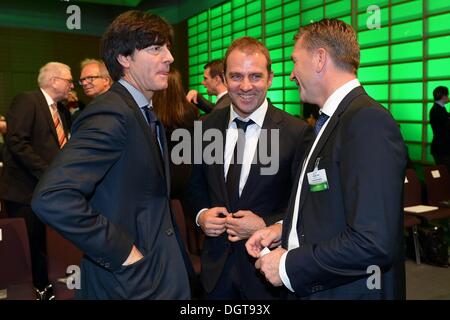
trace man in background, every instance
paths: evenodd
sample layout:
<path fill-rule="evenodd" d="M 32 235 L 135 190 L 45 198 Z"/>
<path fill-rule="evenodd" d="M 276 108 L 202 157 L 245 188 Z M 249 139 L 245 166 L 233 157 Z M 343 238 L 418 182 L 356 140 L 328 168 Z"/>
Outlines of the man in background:
<path fill-rule="evenodd" d="M 90 98 L 94 98 L 101 94 L 105 92 L 110 88 L 112 84 L 112 80 L 105 65 L 103 61 L 94 59 L 86 59 L 81 62 L 81 69 L 80 78 L 78 82 L 82 87 L 85 94 Z"/>
<path fill-rule="evenodd" d="M 198 91 L 194 90 L 190 90 L 187 95 L 188 101 L 195 104 L 199 109 L 207 113 L 229 106 L 230 102 L 230 98 L 228 94 L 227 88 L 224 83 L 224 79 L 223 64 L 222 60 L 214 60 L 204 65 L 204 78 L 201 83 L 204 85 L 207 90 L 208 95 L 212 95 L 216 96 L 216 103 L 214 104 L 204 98 Z"/>
<path fill-rule="evenodd" d="M 51 297 L 51 287 L 49 283 L 47 273 L 45 227 L 33 211 L 30 205 L 33 192 L 38 181 L 46 170 L 51 162 L 68 140 L 70 124 L 70 112 L 63 106 L 57 103 L 61 101 L 67 99 L 69 92 L 73 87 L 72 77 L 70 69 L 67 65 L 57 62 L 49 62 L 40 69 L 38 77 L 39 90 L 21 93 L 14 98 L 6 117 L 8 125 L 5 142 L 3 174 L 0 178 L 0 194 L 5 203 L 6 210 L 10 218 L 21 217 L 25 219 L 29 237 L 32 263 L 33 283 L 39 294 L 38 298 L 47 299 Z"/>
<path fill-rule="evenodd" d="M 430 111 L 429 117 L 431 126 L 433 131 L 433 138 L 431 146 L 431 153 L 433 156 L 437 165 L 441 164 L 446 166 L 448 171 L 450 172 L 450 115 L 446 109 L 445 105 L 449 100 L 448 96 L 449 92 L 448 88 L 443 86 L 437 86 L 433 92 L 434 104 Z"/>

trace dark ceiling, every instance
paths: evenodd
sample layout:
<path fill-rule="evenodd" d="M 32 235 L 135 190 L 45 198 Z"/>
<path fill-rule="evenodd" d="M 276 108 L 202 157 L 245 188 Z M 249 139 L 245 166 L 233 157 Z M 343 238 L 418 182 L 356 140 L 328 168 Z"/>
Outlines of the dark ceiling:
<path fill-rule="evenodd" d="M 121 13 L 128 10 L 133 9 L 152 12 L 160 15 L 167 19 L 171 24 L 176 24 L 189 18 L 209 8 L 224 2 L 224 0 L 38 0 L 0 0 L 0 26 L 18 28 L 25 28 L 96 35 L 102 34 L 106 28 L 115 17 Z M 66 22 L 73 11 L 68 10 L 72 4 L 78 6 L 81 16 L 81 28 L 77 30 L 68 30 Z"/>

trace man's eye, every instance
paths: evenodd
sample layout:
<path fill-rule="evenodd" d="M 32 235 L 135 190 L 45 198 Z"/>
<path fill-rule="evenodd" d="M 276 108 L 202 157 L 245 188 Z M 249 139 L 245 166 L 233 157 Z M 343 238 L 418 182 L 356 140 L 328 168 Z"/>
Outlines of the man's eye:
<path fill-rule="evenodd" d="M 153 53 L 159 53 L 161 51 L 162 47 L 160 46 L 151 46 L 149 49 L 150 52 Z"/>

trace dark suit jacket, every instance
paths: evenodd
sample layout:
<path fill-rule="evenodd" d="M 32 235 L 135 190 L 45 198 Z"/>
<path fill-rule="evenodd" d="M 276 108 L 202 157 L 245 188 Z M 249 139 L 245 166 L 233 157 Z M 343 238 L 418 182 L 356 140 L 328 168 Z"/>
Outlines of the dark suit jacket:
<path fill-rule="evenodd" d="M 268 226 L 269 225 L 283 218 L 287 205 L 290 191 L 293 184 L 294 176 L 304 151 L 312 138 L 312 129 L 303 122 L 276 108 L 270 102 L 262 128 L 268 130 L 269 142 L 271 134 L 270 129 L 279 129 L 279 169 L 277 175 L 260 175 L 261 164 L 252 164 L 248 179 L 242 192 L 238 206 L 240 210 L 250 210 L 262 217 Z M 246 253 L 244 240 L 231 244 L 225 233 L 218 237 L 206 237 L 201 257 L 202 263 L 201 279 L 206 291 L 211 292 L 217 283 L 231 249 L 235 251 L 237 259 L 237 271 L 246 295 L 250 299 L 261 299 L 270 297 L 266 293 L 274 289 L 254 267 L 255 260 Z M 203 208 L 209 208 L 223 206 L 230 210 L 230 205 L 226 189 L 223 164 L 202 165 L 195 165 L 189 189 L 196 213 Z M 229 122 L 230 106 L 211 113 L 203 122 L 203 129 L 216 128 L 221 131 L 225 140 L 226 135 L 225 131 Z"/>
<path fill-rule="evenodd" d="M 206 113 L 210 113 L 213 111 L 225 108 L 231 104 L 231 101 L 228 93 L 227 93 L 217 100 L 215 104 L 214 104 L 205 98 L 199 93 L 198 95 L 198 99 L 197 104 L 195 104 L 198 108 Z"/>
<path fill-rule="evenodd" d="M 292 286 L 298 296 L 314 299 L 405 299 L 405 284 L 403 242 L 403 206 L 402 201 L 404 176 L 407 159 L 406 148 L 397 125 L 390 114 L 381 106 L 367 95 L 362 87 L 356 87 L 344 98 L 329 121 L 306 167 L 306 173 L 311 172 L 314 168 L 316 159 L 320 158 L 318 169 L 325 169 L 329 186 L 329 190 L 310 192 L 306 175 L 303 182 L 297 227 L 300 247 L 289 251 L 286 260 L 286 270 Z M 283 246 L 287 248 L 287 237 L 291 227 L 295 196 L 299 179 L 299 173 L 291 197 L 287 216 L 283 224 Z M 372 265 L 377 265 L 381 270 L 381 289 L 369 290 L 367 286 L 368 277 L 367 268 Z"/>
<path fill-rule="evenodd" d="M 164 164 L 160 157 L 157 144 L 150 137 L 150 129 L 133 98 L 120 83 L 115 83 L 108 92 L 96 98 L 79 116 L 74 124 L 72 138 L 52 164 L 37 186 L 32 205 L 38 216 L 72 242 L 86 254 L 81 265 L 81 289 L 77 297 L 87 299 L 190 299 L 188 278 L 179 243 L 176 237 L 169 204 L 169 174 L 167 152 L 165 147 Z M 121 266 L 129 254 L 134 243 L 145 258 L 129 266 Z"/>
<path fill-rule="evenodd" d="M 0 197 L 5 200 L 26 204 L 30 204 L 33 191 L 39 179 L 49 165 L 52 160 L 60 150 L 56 131 L 48 104 L 41 90 L 33 91 L 22 93 L 15 97 L 7 114 L 8 130 L 6 136 L 6 146 L 4 152 L 4 162 L 5 166 L 0 181 Z M 62 106 L 58 105 L 58 110 L 66 136 L 68 136 L 70 125 L 70 114 L 67 109 Z"/>
<path fill-rule="evenodd" d="M 431 146 L 431 155 L 450 155 L 450 115 L 446 109 L 436 103 L 435 102 L 430 111 L 430 122 L 433 132 L 433 138 Z"/>

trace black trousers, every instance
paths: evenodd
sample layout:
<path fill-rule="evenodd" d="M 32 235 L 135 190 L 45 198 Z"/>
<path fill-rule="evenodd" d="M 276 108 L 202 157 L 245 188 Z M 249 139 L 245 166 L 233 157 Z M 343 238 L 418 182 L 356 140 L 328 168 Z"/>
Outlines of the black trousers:
<path fill-rule="evenodd" d="M 30 205 L 13 202 L 9 201 L 5 201 L 5 205 L 8 217 L 11 218 L 24 218 L 26 224 L 30 247 L 32 268 L 33 284 L 37 289 L 42 290 L 49 284 L 47 269 L 47 258 L 45 225 L 34 213 Z"/>

